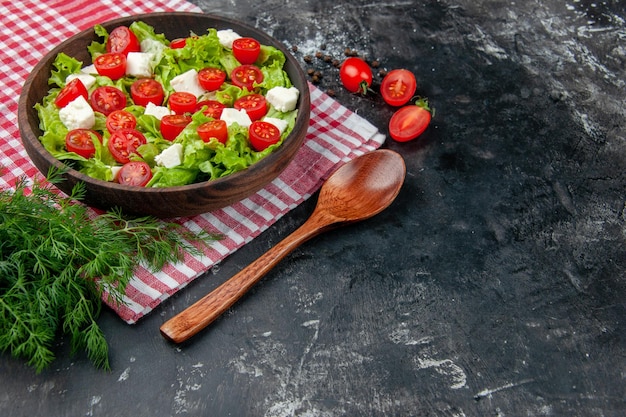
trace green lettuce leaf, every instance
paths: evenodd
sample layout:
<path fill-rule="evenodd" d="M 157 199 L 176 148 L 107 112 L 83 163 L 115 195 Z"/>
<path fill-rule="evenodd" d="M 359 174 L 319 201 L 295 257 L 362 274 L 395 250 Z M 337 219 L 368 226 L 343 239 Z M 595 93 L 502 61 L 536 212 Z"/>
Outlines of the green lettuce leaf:
<path fill-rule="evenodd" d="M 106 53 L 106 43 L 108 39 L 109 35 L 108 31 L 104 27 L 100 25 L 95 25 L 94 30 L 95 34 L 103 40 L 100 42 L 94 40 L 87 48 L 92 58 L 92 63 L 96 57 L 101 54 Z"/>
<path fill-rule="evenodd" d="M 53 68 L 51 71 L 51 76 L 48 81 L 48 85 L 55 85 L 61 88 L 65 86 L 67 77 L 68 75 L 80 72 L 82 66 L 82 62 L 61 52 L 58 54 L 53 63 Z"/>

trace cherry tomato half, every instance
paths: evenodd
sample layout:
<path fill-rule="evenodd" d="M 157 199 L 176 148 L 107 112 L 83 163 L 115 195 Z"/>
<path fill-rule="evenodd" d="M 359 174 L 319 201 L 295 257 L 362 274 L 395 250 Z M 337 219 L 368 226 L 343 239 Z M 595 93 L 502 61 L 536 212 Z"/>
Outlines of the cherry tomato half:
<path fill-rule="evenodd" d="M 380 92 L 385 102 L 390 105 L 395 106 L 401 106 L 407 103 L 414 95 L 416 88 L 416 79 L 412 72 L 405 69 L 394 69 L 387 74 L 383 79 L 380 88 Z"/>
<path fill-rule="evenodd" d="M 370 66 L 362 59 L 355 57 L 350 57 L 343 62 L 340 68 L 340 78 L 342 83 L 347 90 L 353 93 L 359 92 L 362 94 L 366 94 L 368 89 L 371 85 L 373 78 Z"/>
<path fill-rule="evenodd" d="M 226 79 L 226 73 L 222 70 L 218 68 L 207 67 L 202 69 L 198 73 L 198 80 L 202 88 L 208 91 L 214 91 L 220 88 Z"/>
<path fill-rule="evenodd" d="M 91 158 L 95 153 L 96 149 L 93 141 L 98 140 L 102 143 L 102 137 L 98 132 L 88 129 L 75 129 L 68 132 L 65 138 L 65 144 L 68 152 L 73 152 L 87 159 Z"/>
<path fill-rule="evenodd" d="M 253 65 L 242 65 L 235 68 L 231 73 L 231 80 L 233 84 L 241 88 L 246 88 L 250 91 L 252 91 L 255 83 L 260 84 L 264 78 L 263 74 L 259 68 Z"/>
<path fill-rule="evenodd" d="M 238 61 L 242 64 L 250 64 L 254 63 L 257 59 L 260 53 L 261 47 L 260 43 L 255 39 L 247 37 L 242 37 L 234 40 L 232 44 L 232 50 L 233 54 Z"/>
<path fill-rule="evenodd" d="M 254 121 L 249 128 L 249 140 L 252 147 L 257 151 L 261 151 L 274 144 L 280 140 L 280 131 L 276 126 L 268 122 L 262 121 Z"/>
<path fill-rule="evenodd" d="M 194 40 L 198 38 L 198 36 L 189 36 L 191 37 L 183 38 L 177 38 L 171 41 L 170 44 L 170 48 L 173 49 L 180 49 L 185 47 L 187 43 L 187 40 L 190 39 Z"/>
<path fill-rule="evenodd" d="M 179 38 L 172 40 L 170 43 L 170 48 L 173 49 L 180 49 L 185 47 L 186 45 L 187 38 Z"/>
<path fill-rule="evenodd" d="M 140 52 L 140 44 L 135 34 L 127 27 L 123 26 L 119 26 L 112 30 L 106 43 L 106 50 L 110 53 L 120 53 L 126 56 L 130 52 Z"/>
<path fill-rule="evenodd" d="M 126 71 L 126 56 L 121 53 L 106 53 L 95 58 L 94 65 L 99 75 L 108 77 L 112 80 L 116 80 L 124 76 Z"/>
<path fill-rule="evenodd" d="M 133 83 L 130 88 L 131 96 L 135 104 L 146 107 L 150 102 L 158 106 L 162 105 L 164 97 L 164 92 L 163 88 L 159 82 L 151 78 L 140 78 Z"/>
<path fill-rule="evenodd" d="M 54 102 L 58 108 L 62 108 L 80 96 L 83 96 L 87 101 L 88 97 L 88 90 L 80 79 L 76 78 L 66 84 L 61 90 L 56 98 Z"/>
<path fill-rule="evenodd" d="M 118 172 L 116 178 L 117 182 L 124 185 L 137 186 L 145 186 L 149 182 L 152 177 L 152 173 L 149 165 L 142 161 L 131 161 L 124 164 Z"/>
<path fill-rule="evenodd" d="M 109 132 L 112 133 L 117 130 L 124 129 L 133 129 L 136 127 L 137 121 L 133 114 L 125 110 L 115 110 L 109 114 L 106 118 L 106 127 Z"/>
<path fill-rule="evenodd" d="M 107 116 L 114 111 L 124 109 L 127 101 L 124 93 L 116 87 L 110 86 L 102 86 L 95 89 L 92 93 L 90 99 L 90 104 L 94 110 Z"/>
<path fill-rule="evenodd" d="M 427 100 L 422 99 L 417 101 L 415 105 L 409 105 L 401 108 L 394 113 L 391 118 L 389 124 L 389 132 L 391 137 L 395 140 L 401 142 L 405 142 L 416 138 L 424 132 L 430 123 L 432 116 Z"/>
<path fill-rule="evenodd" d="M 137 154 L 137 148 L 147 142 L 145 136 L 140 132 L 134 129 L 120 129 L 111 134 L 107 145 L 109 150 L 116 161 L 123 164 L 130 162 L 130 154 Z"/>
<path fill-rule="evenodd" d="M 198 102 L 196 107 L 195 112 L 199 111 L 203 109 L 203 114 L 207 116 L 215 119 L 219 119 L 223 110 L 226 106 L 222 103 L 216 100 L 205 100 Z"/>
<path fill-rule="evenodd" d="M 174 115 L 166 115 L 162 117 L 160 124 L 160 129 L 161 133 L 165 139 L 171 141 L 175 139 L 193 119 L 189 116 L 180 114 L 176 114 Z"/>
<path fill-rule="evenodd" d="M 215 138 L 224 145 L 228 138 L 228 130 L 226 122 L 222 120 L 217 119 L 212 121 L 206 122 L 197 127 L 197 132 L 201 139 L 205 142 L 209 142 L 211 138 Z"/>
<path fill-rule="evenodd" d="M 250 94 L 237 99 L 234 103 L 233 107 L 239 110 L 245 110 L 252 122 L 261 119 L 268 112 L 267 102 L 264 96 L 260 94 Z"/>
<path fill-rule="evenodd" d="M 187 92 L 175 92 L 170 95 L 168 101 L 170 110 L 177 114 L 192 113 L 195 111 L 197 103 L 197 99 L 195 95 Z"/>

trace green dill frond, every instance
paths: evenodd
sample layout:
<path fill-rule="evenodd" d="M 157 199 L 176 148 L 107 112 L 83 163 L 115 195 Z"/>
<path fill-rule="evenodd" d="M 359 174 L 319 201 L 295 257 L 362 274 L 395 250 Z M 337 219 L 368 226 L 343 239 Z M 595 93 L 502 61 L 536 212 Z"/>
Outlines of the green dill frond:
<path fill-rule="evenodd" d="M 0 351 L 8 351 L 14 356 L 24 359 L 39 372 L 47 367 L 55 359 L 51 347 L 60 332 L 71 338 L 72 354 L 83 350 L 97 368 L 109 369 L 107 341 L 97 322 L 102 306 L 102 296 L 105 290 L 111 301 L 122 303 L 126 287 L 138 264 L 157 272 L 167 264 L 182 260 L 186 252 L 201 256 L 203 249 L 220 237 L 204 232 L 193 234 L 175 223 L 166 223 L 150 217 L 128 218 L 119 210 L 112 210 L 93 219 L 89 218 L 87 207 L 75 201 L 84 198 L 85 184 L 78 183 L 67 198 L 53 189 L 53 185 L 62 180 L 62 170 L 52 169 L 45 181 L 35 179 L 31 184 L 24 178 L 18 179 L 14 190 L 0 190 Z"/>

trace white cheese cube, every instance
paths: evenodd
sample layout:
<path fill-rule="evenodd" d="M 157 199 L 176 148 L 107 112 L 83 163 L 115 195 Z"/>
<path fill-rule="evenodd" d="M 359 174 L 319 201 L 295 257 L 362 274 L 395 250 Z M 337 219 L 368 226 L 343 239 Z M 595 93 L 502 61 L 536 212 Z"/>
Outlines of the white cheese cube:
<path fill-rule="evenodd" d="M 148 53 L 140 52 L 129 52 L 126 59 L 126 75 L 134 76 L 139 77 L 152 77 L 152 72 L 151 63 L 152 55 Z"/>
<path fill-rule="evenodd" d="M 227 29 L 223 30 L 218 30 L 217 33 L 218 38 L 221 45 L 226 48 L 231 49 L 232 49 L 232 45 L 233 41 L 242 37 L 237 33 L 235 32 L 231 29 Z"/>
<path fill-rule="evenodd" d="M 91 64 L 82 68 L 80 72 L 85 74 L 96 75 L 98 74 L 97 69 L 96 71 L 95 65 Z"/>
<path fill-rule="evenodd" d="M 183 157 L 183 148 L 182 144 L 178 143 L 174 143 L 159 154 L 155 157 L 155 161 L 157 165 L 162 166 L 166 168 L 172 168 L 181 164 Z"/>
<path fill-rule="evenodd" d="M 148 53 L 154 56 L 158 56 L 163 52 L 166 47 L 164 44 L 154 39 L 147 38 L 140 42 L 140 48 L 141 52 Z"/>
<path fill-rule="evenodd" d="M 294 110 L 296 108 L 297 102 L 299 95 L 298 89 L 293 86 L 289 88 L 281 87 L 275 87 L 269 90 L 266 95 L 266 99 L 273 107 L 282 112 L 286 112 Z"/>
<path fill-rule="evenodd" d="M 91 75 L 86 73 L 80 72 L 81 73 L 72 74 L 68 75 L 66 79 L 66 84 L 73 80 L 74 79 L 78 78 L 88 90 L 96 83 L 96 79 L 95 77 Z"/>
<path fill-rule="evenodd" d="M 171 87 L 177 92 L 187 92 L 192 94 L 198 97 L 202 95 L 206 92 L 201 86 L 198 80 L 198 72 L 194 69 L 187 70 L 188 71 L 173 78 L 170 82 Z"/>
<path fill-rule="evenodd" d="M 286 121 L 282 119 L 269 117 L 264 117 L 263 121 L 270 123 L 279 129 L 281 136 L 283 132 L 284 132 L 288 125 L 287 121 Z"/>
<path fill-rule="evenodd" d="M 122 167 L 120 166 L 110 166 L 111 170 L 113 179 L 117 178 L 117 176 Z"/>
<path fill-rule="evenodd" d="M 227 126 L 229 126 L 235 122 L 243 127 L 249 127 L 252 123 L 252 122 L 246 111 L 243 109 L 238 110 L 234 108 L 224 108 L 221 114 L 220 119 L 226 122 Z"/>
<path fill-rule="evenodd" d="M 70 130 L 81 128 L 90 129 L 95 125 L 95 115 L 93 109 L 83 96 L 80 96 L 61 109 L 59 111 L 59 116 L 62 122 L 67 129 Z"/>
<path fill-rule="evenodd" d="M 160 120 L 161 120 L 163 116 L 173 114 L 167 107 L 163 106 L 158 106 L 151 102 L 150 102 L 146 105 L 145 109 L 144 114 L 153 116 Z"/>

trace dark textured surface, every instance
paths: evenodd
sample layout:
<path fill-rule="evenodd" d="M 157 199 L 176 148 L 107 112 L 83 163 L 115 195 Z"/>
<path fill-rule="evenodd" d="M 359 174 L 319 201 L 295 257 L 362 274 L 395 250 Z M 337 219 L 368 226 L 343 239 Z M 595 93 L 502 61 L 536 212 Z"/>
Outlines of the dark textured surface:
<path fill-rule="evenodd" d="M 69 359 L 67 343 L 59 346 L 59 361 L 40 375 L 4 355 L 0 357 L 0 414 L 15 416 L 185 416 L 617 416 L 626 414 L 626 204 L 625 77 L 626 45 L 625 7 L 620 1 L 472 1 L 466 0 L 374 2 L 257 2 L 237 1 L 197 1 L 204 11 L 241 19 L 268 32 L 288 46 L 296 45 L 302 66 L 322 71 L 321 89 L 334 91 L 338 100 L 385 131 L 392 110 L 374 96 L 367 99 L 348 94 L 339 88 L 337 70 L 318 58 L 307 64 L 302 57 L 320 52 L 341 60 L 346 46 L 380 62 L 381 68 L 407 67 L 417 75 L 420 94 L 428 96 L 437 113 L 430 128 L 418 141 L 402 144 L 386 142 L 406 158 L 407 180 L 395 204 L 374 219 L 320 236 L 294 252 L 220 320 L 184 346 L 172 346 L 157 333 L 160 324 L 235 273 L 301 224 L 313 208 L 314 199 L 294 210 L 280 222 L 132 327 L 106 310 L 100 321 L 111 342 L 112 373 L 99 372 L 82 356 Z"/>

